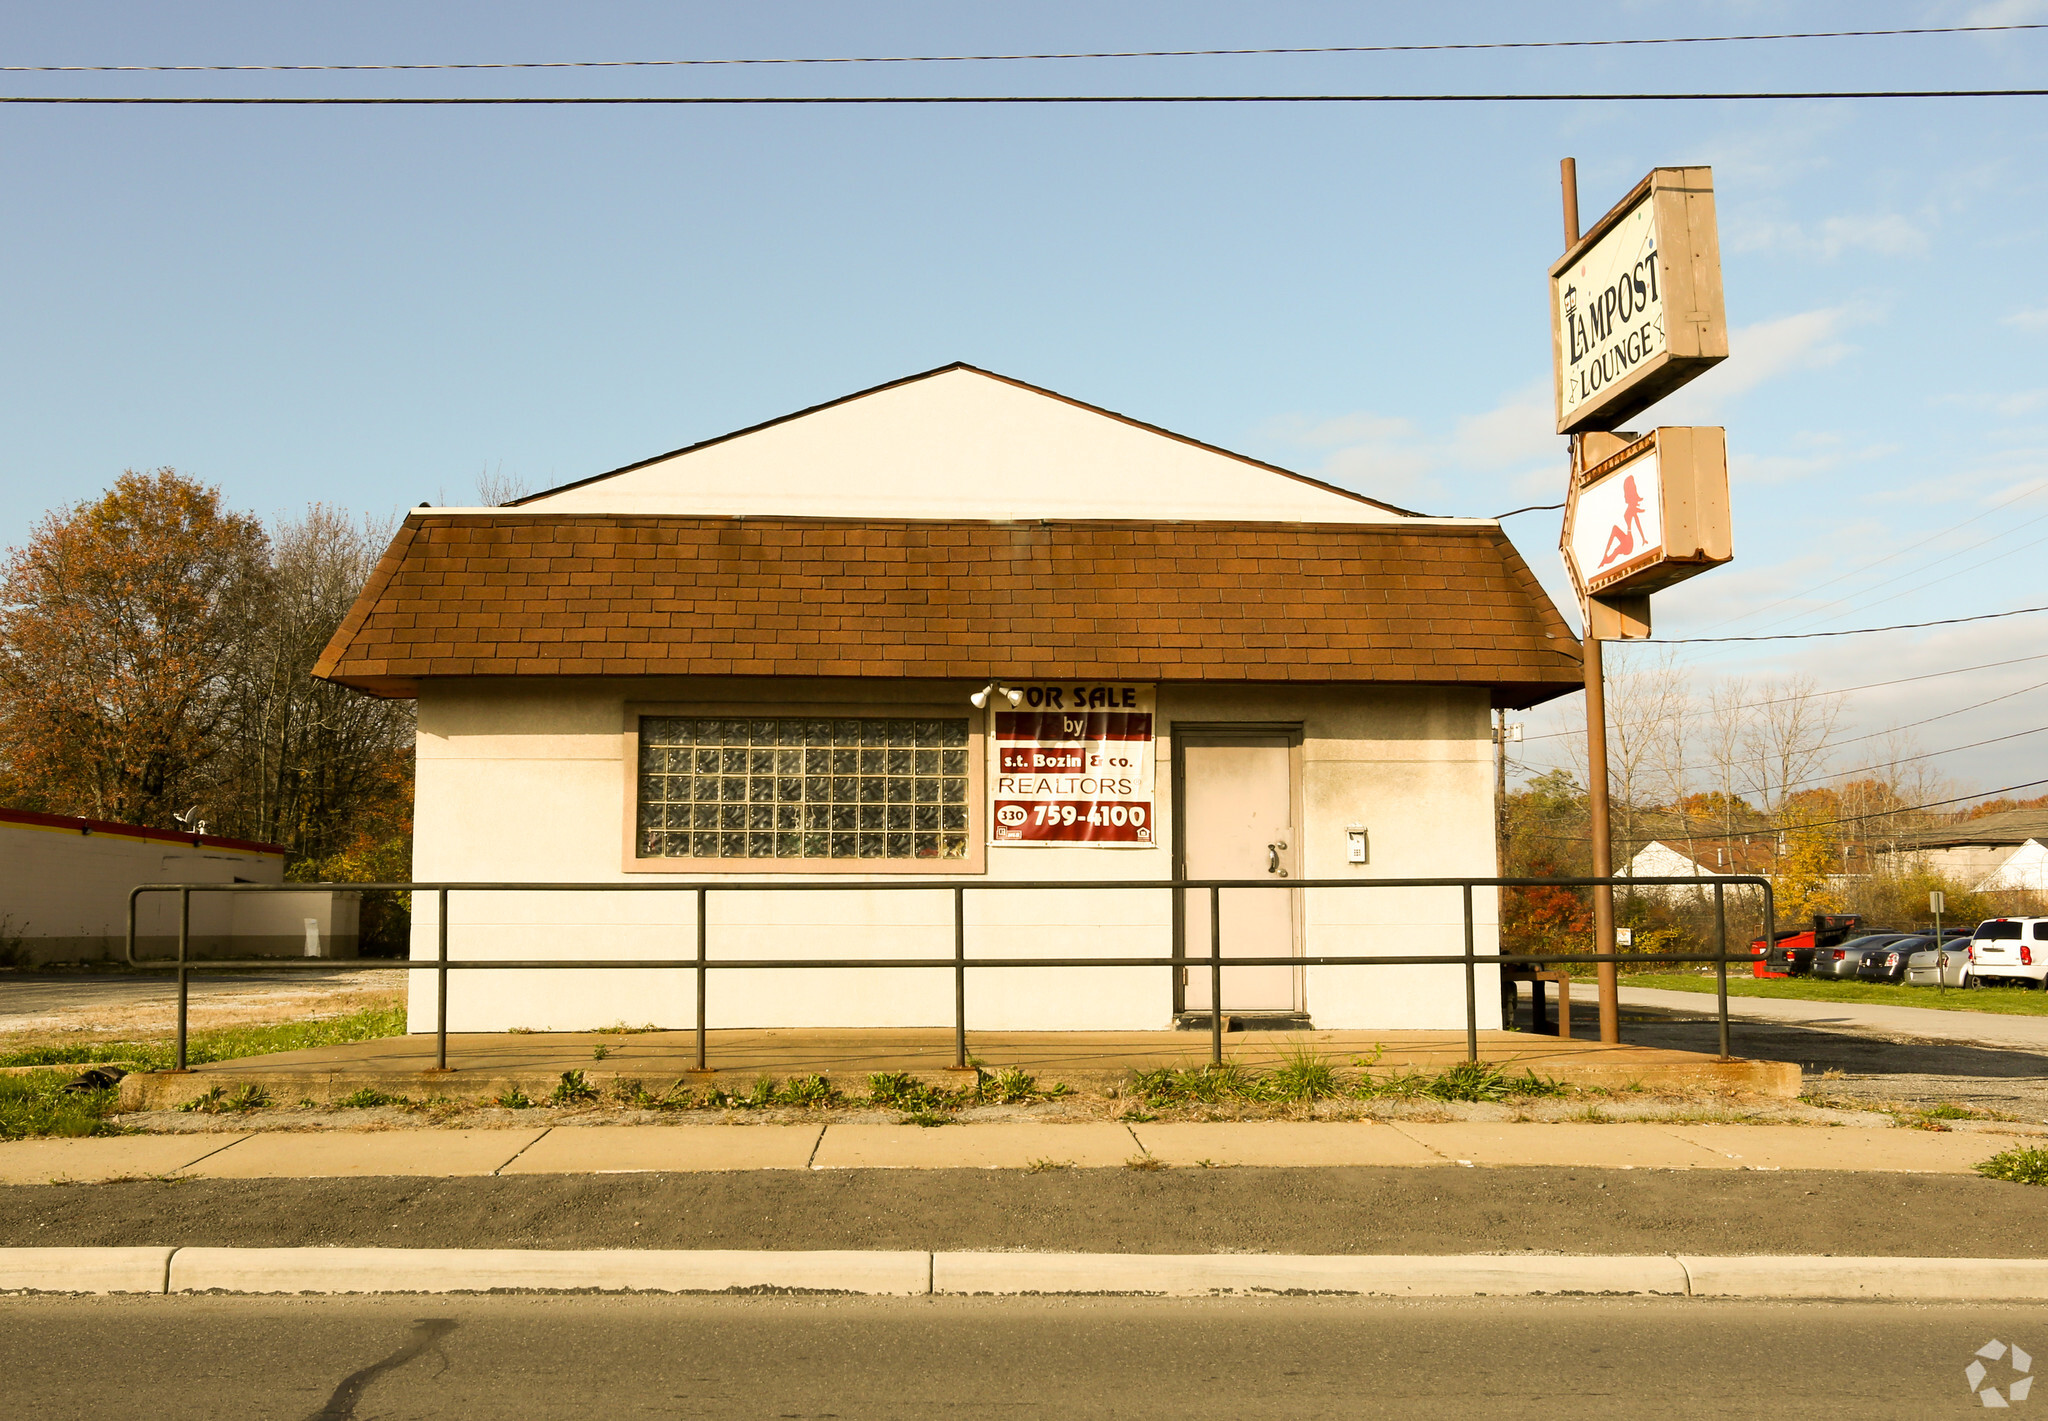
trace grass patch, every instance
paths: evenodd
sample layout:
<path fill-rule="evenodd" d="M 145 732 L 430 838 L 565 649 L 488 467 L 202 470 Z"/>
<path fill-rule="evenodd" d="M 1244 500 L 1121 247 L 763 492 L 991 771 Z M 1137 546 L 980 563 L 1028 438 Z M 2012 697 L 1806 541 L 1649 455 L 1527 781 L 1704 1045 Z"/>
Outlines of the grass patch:
<path fill-rule="evenodd" d="M 128 1133 L 107 1120 L 117 1107 L 118 1089 L 107 1089 L 71 1092 L 64 1090 L 73 1073 L 55 1070 L 0 1076 L 0 1140 L 39 1136 L 71 1137 Z"/>
<path fill-rule="evenodd" d="M 223 1085 L 216 1084 L 203 1094 L 174 1108 L 180 1112 L 216 1114 L 229 1113 L 242 1113 L 267 1108 L 271 1103 L 268 1092 L 259 1084 L 247 1083 L 231 1094 Z"/>
<path fill-rule="evenodd" d="M 405 1034 L 407 1011 L 402 1003 L 364 1009 L 329 1019 L 199 1030 L 188 1033 L 187 1063 L 193 1066 L 253 1056 L 388 1038 Z M 122 1062 L 142 1071 L 169 1070 L 175 1065 L 175 1036 L 170 1035 L 87 1044 L 44 1045 L 0 1053 L 0 1066 L 54 1066 Z"/>
<path fill-rule="evenodd" d="M 1990 1178 L 2028 1185 L 2048 1185 L 2048 1150 L 2037 1148 L 2017 1148 L 2002 1152 L 1975 1166 L 1976 1172 Z"/>
<path fill-rule="evenodd" d="M 1155 1157 L 1148 1155 L 1138 1155 L 1125 1160 L 1124 1168 L 1137 1171 L 1155 1171 L 1168 1168 L 1165 1162 Z"/>
<path fill-rule="evenodd" d="M 958 1095 L 924 1083 L 903 1072 L 874 1073 L 868 1077 L 869 1103 L 878 1106 L 903 1110 L 914 1115 L 957 1109 L 962 1100 Z"/>
<path fill-rule="evenodd" d="M 1027 1173 L 1042 1173 L 1073 1170 L 1075 1166 L 1073 1162 L 1068 1160 L 1056 1160 L 1049 1158 L 1032 1159 L 1027 1166 Z"/>
<path fill-rule="evenodd" d="M 409 1107 L 413 1103 L 408 1097 L 384 1092 L 372 1087 L 363 1087 L 348 1095 L 332 1102 L 337 1108 L 364 1109 L 392 1106 Z"/>
<path fill-rule="evenodd" d="M 1025 1103 L 1059 1098 L 1069 1093 L 1069 1089 L 1063 1082 L 1040 1088 L 1034 1076 L 1017 1067 L 1009 1067 L 990 1073 L 982 1073 L 978 1080 L 977 1089 L 982 1101 L 997 1104 Z"/>
<path fill-rule="evenodd" d="M 1468 1102 L 1499 1101 L 1514 1098 L 1564 1095 L 1569 1088 L 1525 1070 L 1517 1076 L 1495 1062 L 1462 1062 L 1435 1074 L 1344 1072 L 1311 1051 L 1291 1052 L 1276 1069 L 1261 1075 L 1233 1062 L 1197 1068 L 1166 1068 L 1134 1073 L 1129 1092 L 1154 1107 L 1232 1102 L 1255 1103 L 1300 1103 L 1343 1096 L 1365 1099 L 1402 1098 Z M 1377 1053 L 1356 1063 L 1368 1067 L 1379 1058 Z"/>
<path fill-rule="evenodd" d="M 2048 1016 L 2048 993 L 2032 989 L 2004 987 L 1950 988 L 1939 992 L 1934 987 L 1827 979 L 1734 977 L 1731 970 L 1729 996 L 1908 1006 L 1945 1010 Z M 1694 974 L 1643 974 L 1622 976 L 1620 984 L 1714 995 L 1717 986 L 1713 977 Z"/>

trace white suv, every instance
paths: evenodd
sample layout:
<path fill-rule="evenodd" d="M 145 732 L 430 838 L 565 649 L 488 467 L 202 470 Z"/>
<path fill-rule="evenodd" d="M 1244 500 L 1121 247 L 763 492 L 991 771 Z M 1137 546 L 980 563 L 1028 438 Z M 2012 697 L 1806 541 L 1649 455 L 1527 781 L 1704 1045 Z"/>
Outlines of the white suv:
<path fill-rule="evenodd" d="M 2048 916 L 1986 919 L 1977 926 L 1968 947 L 1968 974 L 1971 984 L 2000 983 L 2048 988 Z"/>

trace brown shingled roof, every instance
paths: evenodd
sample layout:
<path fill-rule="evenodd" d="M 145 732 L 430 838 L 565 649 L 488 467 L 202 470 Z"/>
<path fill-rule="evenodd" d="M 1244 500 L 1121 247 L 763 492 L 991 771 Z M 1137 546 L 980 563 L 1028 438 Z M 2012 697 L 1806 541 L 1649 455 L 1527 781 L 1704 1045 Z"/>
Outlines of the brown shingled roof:
<path fill-rule="evenodd" d="M 1284 523 L 1084 521 L 991 522 L 541 514 L 411 514 L 319 662 L 314 675 L 381 696 L 414 695 L 422 678 L 496 676 L 758 676 L 1077 679 L 1455 684 L 1492 687 L 1496 704 L 1523 707 L 1580 688 L 1577 640 L 1503 533 L 1493 525 L 1315 525 Z"/>

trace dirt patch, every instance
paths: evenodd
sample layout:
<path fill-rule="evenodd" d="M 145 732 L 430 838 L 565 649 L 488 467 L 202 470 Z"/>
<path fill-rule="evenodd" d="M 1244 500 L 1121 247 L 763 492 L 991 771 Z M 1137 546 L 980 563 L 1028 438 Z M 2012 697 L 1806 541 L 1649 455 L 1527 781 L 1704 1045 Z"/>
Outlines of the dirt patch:
<path fill-rule="evenodd" d="M 13 1050 L 52 1044 L 75 1045 L 96 1041 L 162 1037 L 176 1031 L 176 989 L 173 977 L 81 972 L 72 974 L 0 974 L 0 1049 Z M 220 974 L 195 974 L 189 993 L 190 1029 L 266 1025 L 340 1015 L 404 1000 L 397 973 L 374 969 L 337 969 L 226 977 Z"/>
<path fill-rule="evenodd" d="M 357 1246 L 566 1248 L 906 1249 L 1435 1254 L 1491 1252 L 1772 1254 L 1986 1257 L 2048 1257 L 2048 1190 L 1970 1177 L 1825 1172 L 1739 1173 L 1518 1168 L 1262 1168 L 1024 1172 L 976 1170 L 704 1173 L 442 1179 L 202 1180 L 10 1187 L 1 1194 L 0 1246 Z M 1879 1218 L 1847 1217 L 1841 1199 L 1883 1200 Z"/>

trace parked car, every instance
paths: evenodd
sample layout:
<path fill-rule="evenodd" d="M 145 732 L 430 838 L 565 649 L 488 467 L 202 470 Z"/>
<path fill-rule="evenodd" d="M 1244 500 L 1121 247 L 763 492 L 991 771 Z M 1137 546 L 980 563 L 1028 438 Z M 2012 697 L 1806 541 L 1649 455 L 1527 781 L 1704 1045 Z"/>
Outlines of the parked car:
<path fill-rule="evenodd" d="M 1816 978 L 1853 979 L 1857 977 L 1867 954 L 1874 953 L 1909 935 L 1901 933 L 1874 933 L 1852 938 L 1836 948 L 1815 948 L 1811 961 L 1809 974 Z"/>
<path fill-rule="evenodd" d="M 1751 943 L 1755 960 L 1751 972 L 1756 978 L 1802 976 L 1809 972 L 1815 948 L 1834 948 L 1855 935 L 1862 925 L 1861 916 L 1815 914 L 1808 930 L 1775 930 L 1767 943 L 1763 938 Z"/>
<path fill-rule="evenodd" d="M 1925 986 L 1943 985 L 1953 987 L 1971 986 L 1967 937 L 1950 937 L 1940 949 L 1932 946 L 1913 952 L 1909 959 L 1905 980 L 1908 985 Z"/>
<path fill-rule="evenodd" d="M 1980 922 L 1972 936 L 1968 950 L 1973 984 L 2005 984 L 2041 987 L 2048 984 L 2048 917 L 1993 918 Z"/>
<path fill-rule="evenodd" d="M 1912 956 L 1922 949 L 1936 947 L 1936 939 L 1930 934 L 1899 936 L 1861 954 L 1860 964 L 1855 974 L 1857 980 L 1897 984 L 1903 982 Z"/>

